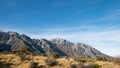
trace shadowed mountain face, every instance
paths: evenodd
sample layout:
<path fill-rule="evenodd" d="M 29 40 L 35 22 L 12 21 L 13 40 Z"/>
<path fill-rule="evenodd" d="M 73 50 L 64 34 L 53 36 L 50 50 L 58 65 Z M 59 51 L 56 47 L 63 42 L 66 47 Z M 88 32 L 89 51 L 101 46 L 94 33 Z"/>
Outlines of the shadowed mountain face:
<path fill-rule="evenodd" d="M 41 53 L 49 55 L 53 53 L 57 53 L 62 56 L 72 56 L 76 57 L 79 56 L 83 56 L 93 58 L 96 56 L 101 56 L 108 57 L 108 56 L 102 53 L 94 48 L 84 44 L 80 43 L 75 43 L 77 44 L 68 41 L 64 39 L 60 39 L 58 38 L 50 40 L 42 39 L 38 40 L 40 39 L 32 39 L 29 37 L 23 34 L 21 36 L 19 33 L 13 32 L 0 32 L 0 51 L 12 51 L 10 52 L 14 51 L 23 50 L 28 50 L 33 53 L 37 53 L 41 54 Z"/>

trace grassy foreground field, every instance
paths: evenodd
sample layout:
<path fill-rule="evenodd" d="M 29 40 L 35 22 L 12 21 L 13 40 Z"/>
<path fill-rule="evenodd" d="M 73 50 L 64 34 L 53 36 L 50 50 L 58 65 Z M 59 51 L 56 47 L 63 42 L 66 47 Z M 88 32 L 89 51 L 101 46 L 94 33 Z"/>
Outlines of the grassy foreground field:
<path fill-rule="evenodd" d="M 24 55 L 8 54 L 0 54 L 0 68 L 120 68 L 119 62 L 120 63 L 117 59 L 117 61 L 113 60 L 115 61 L 108 61 L 100 60 L 102 61 L 94 59 L 82 58 L 78 57 L 80 58 L 65 57 L 61 57 L 57 55 L 51 56 L 46 56 L 38 55 L 40 56 L 36 55 L 37 56 L 33 55 L 35 56 L 29 55 Z"/>

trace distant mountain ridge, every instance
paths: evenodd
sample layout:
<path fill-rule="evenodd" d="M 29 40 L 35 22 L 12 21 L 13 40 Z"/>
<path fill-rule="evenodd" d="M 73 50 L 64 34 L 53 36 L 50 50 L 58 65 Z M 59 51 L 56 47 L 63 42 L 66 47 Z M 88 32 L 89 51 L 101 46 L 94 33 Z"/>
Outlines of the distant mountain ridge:
<path fill-rule="evenodd" d="M 98 50 L 88 45 L 80 43 L 76 43 L 70 42 L 64 39 L 56 38 L 51 40 L 43 39 L 32 39 L 26 35 L 24 34 L 20 34 L 16 32 L 12 32 L 8 31 L 9 32 L 4 32 L 0 31 L 0 51 L 12 51 L 10 52 L 14 51 L 23 50 L 27 50 L 27 48 L 30 52 L 35 53 L 44 54 L 49 55 L 53 53 L 57 53 L 62 56 L 72 56 L 76 57 L 79 56 L 83 56 L 93 58 L 97 56 L 99 56 L 108 57 L 108 56 L 102 53 Z"/>

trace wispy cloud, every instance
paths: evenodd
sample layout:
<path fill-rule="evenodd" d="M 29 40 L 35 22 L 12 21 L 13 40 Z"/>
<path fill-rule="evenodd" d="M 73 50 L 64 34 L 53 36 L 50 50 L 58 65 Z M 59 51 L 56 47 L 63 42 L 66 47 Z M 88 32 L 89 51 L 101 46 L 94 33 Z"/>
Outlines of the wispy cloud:
<path fill-rule="evenodd" d="M 112 13 L 108 15 L 101 17 L 100 20 L 104 20 L 109 19 L 120 17 L 120 9 L 119 9 L 112 11 Z"/>
<path fill-rule="evenodd" d="M 119 21 L 120 15 L 120 9 L 118 8 L 119 9 L 109 11 L 106 13 L 98 17 L 95 17 L 94 19 L 82 21 L 80 22 L 87 23 L 85 22 L 90 23 L 103 22 L 106 21 L 113 21 L 111 20 L 115 21 Z M 109 22 L 104 22 L 107 23 Z"/>

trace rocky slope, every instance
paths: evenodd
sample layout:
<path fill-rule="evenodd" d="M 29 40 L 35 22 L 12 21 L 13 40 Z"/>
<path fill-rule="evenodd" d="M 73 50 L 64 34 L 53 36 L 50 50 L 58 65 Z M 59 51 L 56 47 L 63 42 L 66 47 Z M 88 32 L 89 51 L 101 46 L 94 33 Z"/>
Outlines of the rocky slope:
<path fill-rule="evenodd" d="M 14 51 L 23 50 L 28 50 L 33 53 L 38 53 L 42 54 L 41 53 L 49 55 L 53 53 L 58 53 L 59 55 L 66 56 L 72 56 L 76 57 L 79 56 L 83 56 L 93 58 L 96 56 L 101 56 L 108 57 L 108 56 L 102 53 L 96 49 L 88 45 L 87 45 L 80 43 L 73 43 L 68 41 L 64 39 L 62 39 L 56 38 L 51 40 L 43 39 L 32 39 L 24 34 L 20 34 L 16 32 L 0 32 L 0 51 L 12 51 L 10 52 Z"/>

